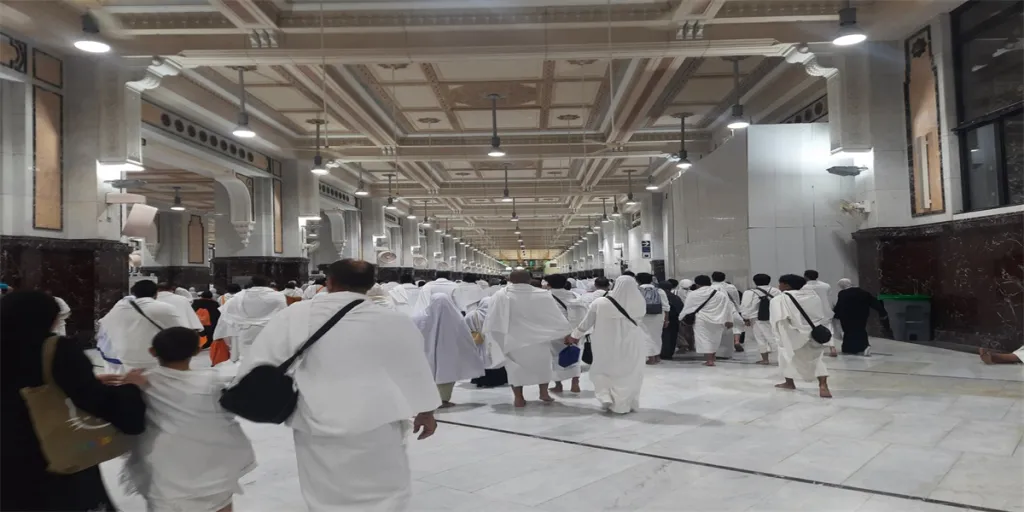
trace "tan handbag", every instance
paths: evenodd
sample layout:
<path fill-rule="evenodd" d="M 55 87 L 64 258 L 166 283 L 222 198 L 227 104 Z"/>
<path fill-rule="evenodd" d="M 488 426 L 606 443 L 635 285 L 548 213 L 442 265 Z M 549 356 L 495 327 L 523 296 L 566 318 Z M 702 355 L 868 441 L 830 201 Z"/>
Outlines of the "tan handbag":
<path fill-rule="evenodd" d="M 53 380 L 53 364 L 58 338 L 52 335 L 44 341 L 42 356 L 43 384 L 37 387 L 27 387 L 20 390 L 30 415 L 43 454 L 48 462 L 47 471 L 58 474 L 73 474 L 124 454 L 129 448 L 129 439 L 109 423 L 77 409 L 73 403 Z"/>

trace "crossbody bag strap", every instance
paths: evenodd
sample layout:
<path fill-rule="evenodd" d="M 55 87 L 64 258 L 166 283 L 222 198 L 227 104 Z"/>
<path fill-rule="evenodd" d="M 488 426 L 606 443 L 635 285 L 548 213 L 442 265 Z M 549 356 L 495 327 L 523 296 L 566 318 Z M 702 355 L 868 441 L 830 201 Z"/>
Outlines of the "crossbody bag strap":
<path fill-rule="evenodd" d="M 711 295 L 710 293 L 709 297 L 692 313 L 695 315 L 701 311 L 713 297 L 717 292 L 717 290 L 713 290 Z"/>
<path fill-rule="evenodd" d="M 796 299 L 790 293 L 785 293 L 790 299 L 797 308 L 806 322 L 813 328 L 817 325 L 811 320 L 809 316 L 802 307 Z"/>
<path fill-rule="evenodd" d="M 42 372 L 43 384 L 53 384 L 53 369 L 58 337 L 54 335 L 44 340 L 42 354 Z"/>
<path fill-rule="evenodd" d="M 362 298 L 351 302 L 336 313 L 299 347 L 295 354 L 278 366 L 281 371 L 287 371 L 294 362 L 317 341 L 331 329 L 349 312 L 364 301 Z"/>
<path fill-rule="evenodd" d="M 140 307 L 134 300 L 130 300 L 129 302 L 132 307 L 142 316 L 154 326 L 159 330 L 164 330 L 164 328 L 158 324 L 147 315 L 143 311 Z"/>
<path fill-rule="evenodd" d="M 565 310 L 567 311 L 567 307 L 565 303 L 557 297 L 552 294 L 552 296 L 557 303 Z"/>
<path fill-rule="evenodd" d="M 618 302 L 614 298 L 607 296 L 605 296 L 618 310 L 621 314 L 635 326 L 637 326 L 637 322 L 631 318 Z"/>

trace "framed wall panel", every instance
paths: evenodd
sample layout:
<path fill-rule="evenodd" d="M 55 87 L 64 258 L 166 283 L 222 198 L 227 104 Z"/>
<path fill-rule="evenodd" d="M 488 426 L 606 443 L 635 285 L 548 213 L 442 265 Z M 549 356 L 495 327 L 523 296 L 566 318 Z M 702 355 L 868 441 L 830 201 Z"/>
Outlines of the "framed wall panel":
<path fill-rule="evenodd" d="M 28 60 L 28 48 L 25 42 L 12 38 L 5 34 L 0 33 L 0 66 L 6 67 L 20 73 L 26 73 Z"/>
<path fill-rule="evenodd" d="M 33 225 L 34 229 L 58 231 L 63 230 L 63 161 L 62 157 L 63 143 L 63 127 L 62 96 L 36 85 L 33 89 L 33 122 L 34 126 L 33 143 Z"/>
<path fill-rule="evenodd" d="M 907 147 L 912 216 L 935 214 L 945 212 L 941 148 L 937 67 L 933 55 L 930 27 L 926 27 L 905 41 L 905 74 L 904 93 L 907 134 Z"/>
<path fill-rule="evenodd" d="M 203 222 L 201 217 L 197 215 L 191 215 L 187 227 L 187 242 L 188 264 L 201 264 L 205 263 L 205 251 L 206 245 Z"/>
<path fill-rule="evenodd" d="M 284 252 L 283 233 L 282 204 L 282 181 L 275 179 L 272 180 L 273 194 L 273 237 L 274 253 L 279 254 Z"/>
<path fill-rule="evenodd" d="M 61 60 L 45 52 L 34 48 L 33 51 L 33 75 L 35 79 L 57 88 L 63 88 L 63 69 Z"/>

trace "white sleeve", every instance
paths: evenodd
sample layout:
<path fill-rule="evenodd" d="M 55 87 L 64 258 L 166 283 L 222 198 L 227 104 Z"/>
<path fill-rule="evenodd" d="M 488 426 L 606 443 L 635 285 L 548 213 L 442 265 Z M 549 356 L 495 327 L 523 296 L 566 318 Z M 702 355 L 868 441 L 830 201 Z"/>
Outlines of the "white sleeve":
<path fill-rule="evenodd" d="M 667 313 L 670 309 L 670 303 L 667 294 L 664 290 L 658 288 L 658 291 L 662 305 L 663 312 Z"/>
<path fill-rule="evenodd" d="M 591 306 L 582 320 L 575 328 L 570 335 L 574 338 L 579 339 L 583 337 L 586 333 L 591 331 L 596 322 L 596 306 L 601 303 L 599 297 Z M 601 302 L 608 302 L 606 299 Z"/>

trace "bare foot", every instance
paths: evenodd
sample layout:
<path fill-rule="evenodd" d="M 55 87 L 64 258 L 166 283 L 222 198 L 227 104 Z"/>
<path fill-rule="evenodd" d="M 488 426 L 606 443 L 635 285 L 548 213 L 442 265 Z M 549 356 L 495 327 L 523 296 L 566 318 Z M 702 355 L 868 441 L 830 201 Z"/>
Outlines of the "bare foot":
<path fill-rule="evenodd" d="M 783 382 L 785 383 L 776 384 L 775 387 L 781 389 L 795 390 L 796 388 L 794 383 L 788 382 Z"/>
<path fill-rule="evenodd" d="M 554 398 L 549 395 L 542 395 L 539 397 L 541 401 L 548 402 L 554 402 L 555 400 Z"/>
<path fill-rule="evenodd" d="M 827 355 L 830 357 L 838 357 L 837 351 L 835 347 L 832 347 L 830 353 Z"/>
<path fill-rule="evenodd" d="M 517 408 L 521 408 L 526 406 L 527 402 L 524 398 L 516 398 L 514 401 L 514 406 Z"/>
<path fill-rule="evenodd" d="M 756 360 L 755 364 L 764 365 L 768 365 L 770 364 L 769 361 L 761 360 L 757 361 Z"/>
<path fill-rule="evenodd" d="M 454 403 L 449 401 L 443 401 L 440 407 L 440 408 L 444 409 L 445 408 L 449 408 L 458 405 Z"/>
<path fill-rule="evenodd" d="M 985 364 L 990 365 L 994 364 L 991 353 L 988 349 L 983 348 L 979 349 L 980 356 L 982 360 Z"/>
<path fill-rule="evenodd" d="M 571 387 L 570 391 L 573 393 L 580 393 L 581 389 L 578 382 L 574 382 Z"/>
<path fill-rule="evenodd" d="M 648 357 L 646 361 L 647 366 L 648 365 L 654 365 L 658 364 L 659 361 L 654 357 Z"/>
<path fill-rule="evenodd" d="M 828 387 L 819 387 L 819 396 L 823 398 L 832 398 L 832 395 L 829 390 Z"/>
<path fill-rule="evenodd" d="M 712 367 L 716 366 L 715 363 L 711 362 L 706 362 L 702 365 Z"/>

